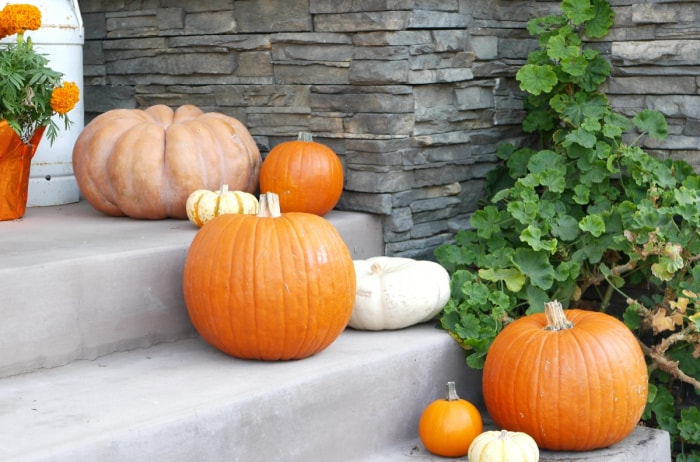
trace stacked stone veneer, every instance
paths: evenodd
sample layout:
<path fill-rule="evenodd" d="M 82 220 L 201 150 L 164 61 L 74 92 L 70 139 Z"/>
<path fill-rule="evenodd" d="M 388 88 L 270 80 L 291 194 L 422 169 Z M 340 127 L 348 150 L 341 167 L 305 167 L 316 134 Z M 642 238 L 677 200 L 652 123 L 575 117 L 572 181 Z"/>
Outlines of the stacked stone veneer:
<path fill-rule="evenodd" d="M 463 226 L 483 195 L 484 177 L 495 161 L 498 142 L 525 140 L 518 127 L 522 116 L 520 95 L 512 77 L 536 43 L 523 28 L 529 18 L 555 11 L 559 2 L 496 0 L 169 0 L 118 1 L 79 0 L 86 28 L 85 59 L 85 105 L 88 118 L 115 107 L 141 107 L 161 103 L 175 107 L 187 103 L 238 117 L 251 131 L 264 153 L 280 142 L 295 138 L 298 131 L 307 131 L 340 154 L 346 169 L 346 184 L 339 208 L 383 215 L 386 254 L 429 258 L 434 247 L 449 240 Z M 614 75 L 607 88 L 614 105 L 630 115 L 645 107 L 660 109 L 670 118 L 672 136 L 661 144 L 647 145 L 662 155 L 674 155 L 697 163 L 700 141 L 700 100 L 697 75 L 700 68 L 700 2 L 612 1 L 618 15 L 615 30 L 603 41 L 596 44 L 614 63 Z"/>

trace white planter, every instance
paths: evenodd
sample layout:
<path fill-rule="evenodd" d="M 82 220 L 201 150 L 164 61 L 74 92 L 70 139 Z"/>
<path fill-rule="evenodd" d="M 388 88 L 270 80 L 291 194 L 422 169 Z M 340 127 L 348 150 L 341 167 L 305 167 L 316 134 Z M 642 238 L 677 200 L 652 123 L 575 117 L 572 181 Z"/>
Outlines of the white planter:
<path fill-rule="evenodd" d="M 83 60 L 84 28 L 77 0 L 28 0 L 14 1 L 0 0 L 0 9 L 9 3 L 25 3 L 37 6 L 42 12 L 42 24 L 39 30 L 25 33 L 32 39 L 36 50 L 46 55 L 52 68 L 64 74 L 63 80 L 76 82 L 80 90 L 81 99 L 69 115 L 72 123 L 70 130 L 65 130 L 62 121 L 55 117 L 59 130 L 53 145 L 44 137 L 32 162 L 27 206 L 43 206 L 64 204 L 79 201 L 79 192 L 72 166 L 72 151 L 74 143 L 84 127 Z M 16 40 L 14 36 L 2 40 Z"/>

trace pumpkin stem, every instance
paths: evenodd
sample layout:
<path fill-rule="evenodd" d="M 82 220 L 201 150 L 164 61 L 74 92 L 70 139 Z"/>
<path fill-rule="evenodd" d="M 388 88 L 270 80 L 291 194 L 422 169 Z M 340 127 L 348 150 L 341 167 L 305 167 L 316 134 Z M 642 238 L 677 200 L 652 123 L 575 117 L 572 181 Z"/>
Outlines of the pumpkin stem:
<path fill-rule="evenodd" d="M 223 184 L 220 189 L 220 194 L 218 195 L 225 195 L 228 191 L 228 184 Z"/>
<path fill-rule="evenodd" d="M 451 382 L 447 382 L 447 387 L 446 400 L 448 401 L 452 401 L 459 400 L 460 398 L 457 393 L 456 390 L 456 386 L 454 381 L 449 381 Z"/>
<path fill-rule="evenodd" d="M 545 303 L 544 310 L 547 322 L 546 330 L 558 331 L 572 328 L 574 325 L 567 319 L 560 301 L 555 300 Z"/>
<path fill-rule="evenodd" d="M 268 193 L 261 194 L 259 202 L 258 209 L 257 217 L 269 217 L 276 218 L 281 216 L 281 212 L 279 200 L 279 196 L 275 193 L 271 192 L 266 192 Z"/>
<path fill-rule="evenodd" d="M 299 132 L 298 135 L 298 141 L 311 142 L 313 141 L 313 138 L 311 133 L 305 132 Z"/>

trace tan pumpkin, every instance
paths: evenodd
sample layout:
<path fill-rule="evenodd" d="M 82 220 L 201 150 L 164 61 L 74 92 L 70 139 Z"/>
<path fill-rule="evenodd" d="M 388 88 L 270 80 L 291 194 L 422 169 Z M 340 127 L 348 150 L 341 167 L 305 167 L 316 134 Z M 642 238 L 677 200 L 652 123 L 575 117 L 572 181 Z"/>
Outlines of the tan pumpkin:
<path fill-rule="evenodd" d="M 193 191 L 200 189 L 214 190 L 227 183 L 231 190 L 255 192 L 258 186 L 259 172 L 262 161 L 258 147 L 246 127 L 233 117 L 213 112 L 206 113 L 193 105 L 184 105 L 174 111 L 162 104 L 143 109 L 117 109 L 106 112 L 92 120 L 79 135 L 73 148 L 73 167 L 80 190 L 88 202 L 99 211 L 109 215 L 148 219 L 175 218 L 186 218 L 186 200 Z"/>
<path fill-rule="evenodd" d="M 468 458 L 469 462 L 539 462 L 539 449 L 534 439 L 528 434 L 521 432 L 512 432 L 504 430 L 498 431 L 485 431 L 474 439 L 469 447 Z"/>
<path fill-rule="evenodd" d="M 258 210 L 258 200 L 254 195 L 244 191 L 228 191 L 228 185 L 223 185 L 219 191 L 213 191 L 201 189 L 193 192 L 188 198 L 186 204 L 186 209 L 187 215 L 190 221 L 199 227 L 202 226 L 217 216 L 225 214 L 256 214 Z"/>

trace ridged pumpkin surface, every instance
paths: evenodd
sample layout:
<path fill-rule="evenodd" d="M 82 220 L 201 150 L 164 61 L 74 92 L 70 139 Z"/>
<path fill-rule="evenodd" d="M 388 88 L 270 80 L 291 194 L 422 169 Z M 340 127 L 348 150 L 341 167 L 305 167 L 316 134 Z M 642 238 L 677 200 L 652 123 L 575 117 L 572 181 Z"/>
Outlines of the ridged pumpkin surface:
<path fill-rule="evenodd" d="M 283 142 L 274 147 L 264 159 L 260 172 L 260 189 L 262 193 L 271 192 L 278 194 L 282 212 L 305 212 L 323 216 L 335 207 L 342 195 L 344 180 L 342 163 L 334 151 L 327 146 L 313 141 L 309 133 L 300 133 L 298 140 Z"/>
<path fill-rule="evenodd" d="M 252 215 L 221 215 L 204 225 L 195 236 L 188 253 L 183 275 L 185 302 L 192 322 L 199 334 L 211 345 L 226 353 L 239 358 L 269 360 L 301 359 L 317 353 L 331 344 L 345 328 L 352 312 L 356 288 L 355 272 L 351 255 L 346 245 L 330 222 L 315 215 L 303 213 L 288 213 L 280 216 L 264 217 Z M 267 206 L 266 201 L 260 200 L 261 213 Z"/>
<path fill-rule="evenodd" d="M 585 310 L 571 309 L 563 312 L 574 327 L 561 330 L 545 330 L 548 320 L 544 313 L 533 314 L 519 319 L 506 326 L 497 336 L 488 352 L 483 372 L 483 396 L 488 412 L 496 424 L 503 429 L 527 433 L 533 437 L 539 447 L 555 451 L 566 450 L 581 451 L 602 448 L 621 441 L 631 433 L 642 415 L 646 402 L 648 390 L 648 376 L 644 356 L 636 338 L 622 322 L 607 314 Z"/>
<path fill-rule="evenodd" d="M 262 159 L 256 144 L 249 132 L 237 119 L 215 112 L 205 113 L 193 105 L 183 105 L 175 111 L 165 105 L 157 105 L 144 109 L 115 109 L 99 115 L 86 126 L 77 139 L 73 151 L 73 167 L 80 190 L 93 207 L 108 215 L 148 219 L 175 218 L 187 218 L 185 205 L 189 194 L 198 189 L 216 190 L 225 183 L 232 189 L 254 193 L 258 185 L 259 171 Z"/>

